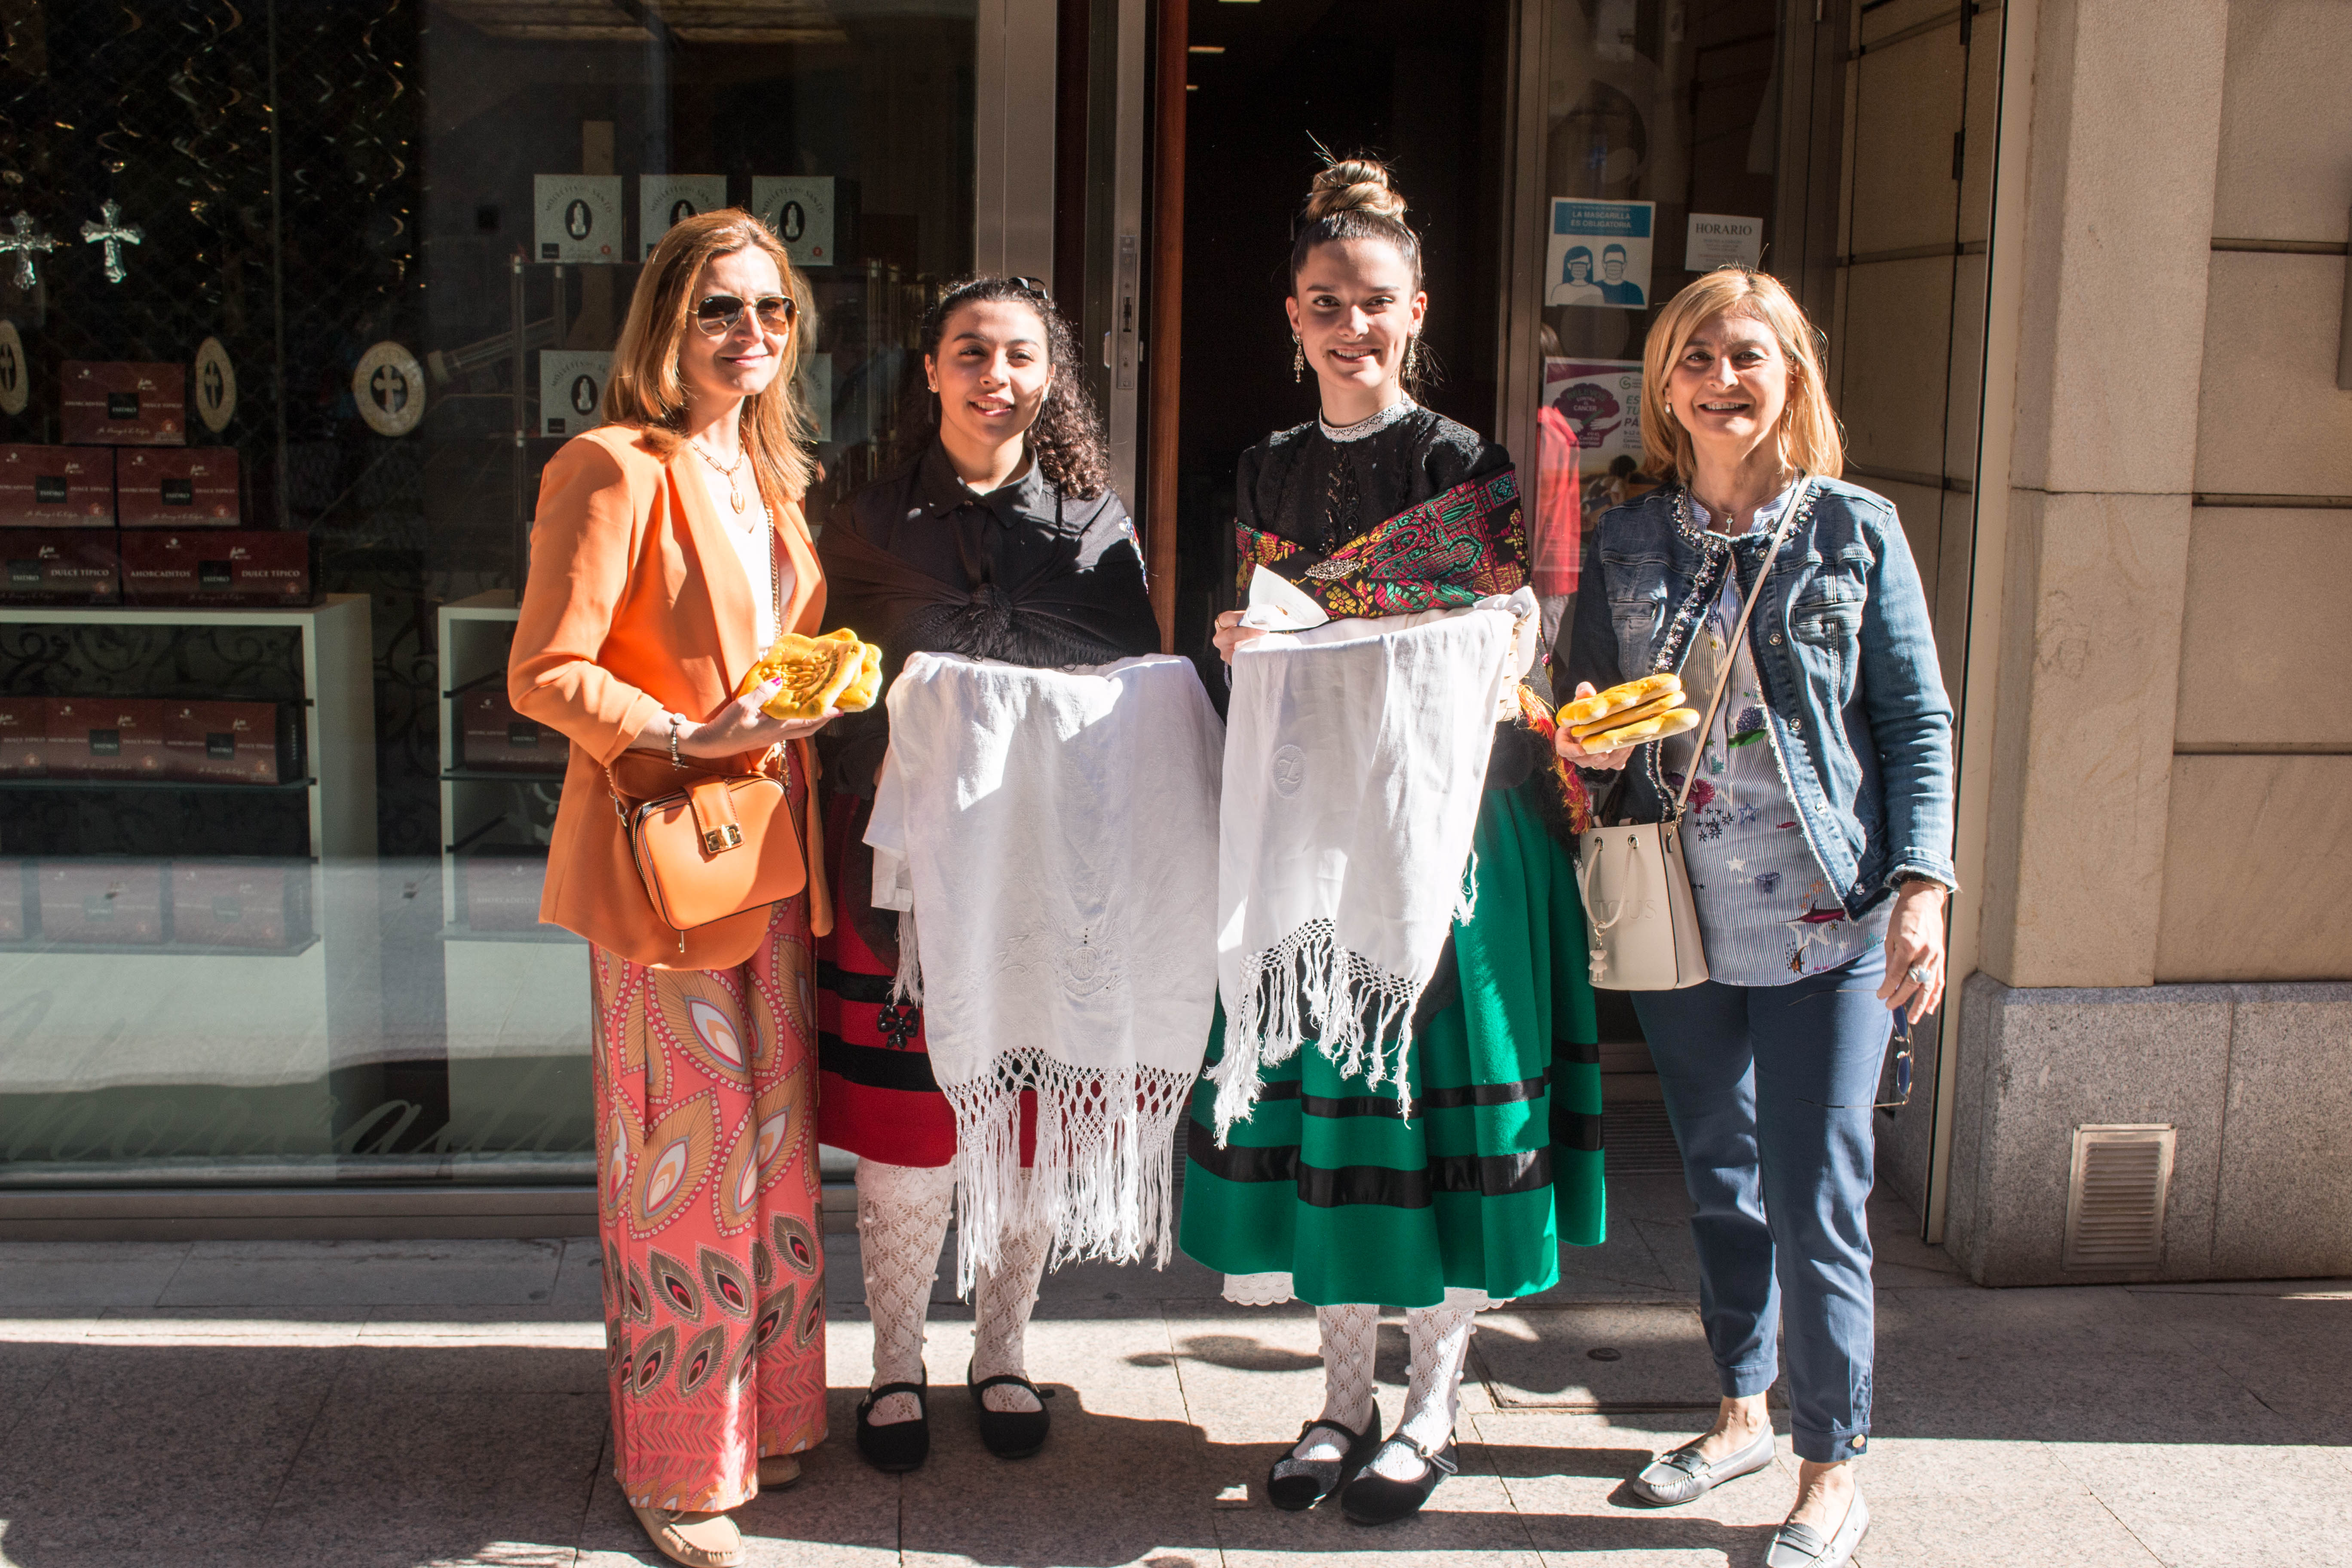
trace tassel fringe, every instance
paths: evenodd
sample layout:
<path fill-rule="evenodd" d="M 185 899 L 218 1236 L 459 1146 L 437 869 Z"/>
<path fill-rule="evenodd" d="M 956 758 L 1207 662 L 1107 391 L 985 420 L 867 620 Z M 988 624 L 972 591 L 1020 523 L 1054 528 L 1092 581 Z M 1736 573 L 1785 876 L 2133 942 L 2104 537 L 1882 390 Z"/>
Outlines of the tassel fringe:
<path fill-rule="evenodd" d="M 1375 1087 L 1393 1077 L 1398 1085 L 1400 1115 L 1411 1116 L 1411 1100 L 1405 1090 L 1404 1061 L 1412 1041 L 1412 1018 L 1422 987 L 1401 976 L 1387 973 L 1339 944 L 1333 921 L 1315 919 L 1299 926 L 1280 942 L 1244 960 L 1239 1014 L 1225 1022 L 1222 1059 L 1208 1074 L 1216 1089 L 1215 1138 L 1222 1148 L 1234 1122 L 1249 1121 L 1260 1091 L 1262 1068 L 1286 1062 L 1311 1037 L 1332 1066 Z"/>
<path fill-rule="evenodd" d="M 890 995 L 892 1004 L 910 1004 L 919 1006 L 922 1003 L 922 984 L 915 912 L 910 907 L 898 912 L 898 961 Z"/>

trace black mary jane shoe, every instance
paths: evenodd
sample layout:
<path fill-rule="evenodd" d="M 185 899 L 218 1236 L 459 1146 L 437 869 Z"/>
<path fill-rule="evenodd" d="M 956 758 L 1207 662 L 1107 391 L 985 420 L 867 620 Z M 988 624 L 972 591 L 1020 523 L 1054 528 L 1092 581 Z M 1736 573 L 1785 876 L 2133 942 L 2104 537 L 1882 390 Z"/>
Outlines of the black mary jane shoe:
<path fill-rule="evenodd" d="M 1043 1402 L 1052 1396 L 1052 1391 L 1042 1389 L 1023 1375 L 1005 1373 L 973 1382 L 969 1365 L 966 1377 L 975 1406 L 982 1441 L 991 1453 L 1003 1459 L 1020 1459 L 1034 1456 L 1045 1444 L 1052 1419 Z M 1027 1390 L 1041 1405 L 1036 1411 L 1001 1412 L 990 1408 L 982 1397 L 988 1389 L 1000 1386 L 1017 1386 Z"/>
<path fill-rule="evenodd" d="M 1401 1434 L 1389 1439 L 1341 1492 L 1341 1506 L 1346 1518 L 1358 1525 L 1375 1526 L 1399 1521 L 1418 1512 L 1444 1477 L 1458 1473 L 1455 1442 L 1450 1437 L 1441 1450 L 1433 1453 L 1418 1442 Z M 1419 1456 L 1423 1464 L 1423 1475 L 1411 1481 L 1391 1479 L 1370 1468 L 1391 1446 Z"/>
<path fill-rule="evenodd" d="M 856 1408 L 856 1446 L 862 1457 L 885 1473 L 904 1473 L 920 1467 L 927 1458 L 929 1445 L 927 1380 L 922 1383 L 890 1382 L 872 1389 Z M 882 1398 L 898 1394 L 911 1394 L 923 1413 L 913 1421 L 876 1426 L 869 1419 L 874 1407 Z"/>
<path fill-rule="evenodd" d="M 1334 1492 L 1344 1487 L 1377 1452 L 1381 1445 L 1381 1415 L 1376 1403 L 1365 1430 L 1360 1434 L 1332 1420 L 1318 1418 L 1304 1424 L 1298 1439 L 1268 1469 L 1265 1496 L 1273 1507 L 1287 1511 L 1303 1511 L 1312 1508 Z M 1312 1473 L 1276 1474 L 1282 1465 L 1292 1460 L 1299 1447 L 1318 1427 L 1333 1432 L 1348 1441 L 1331 1488 L 1322 1488 Z"/>

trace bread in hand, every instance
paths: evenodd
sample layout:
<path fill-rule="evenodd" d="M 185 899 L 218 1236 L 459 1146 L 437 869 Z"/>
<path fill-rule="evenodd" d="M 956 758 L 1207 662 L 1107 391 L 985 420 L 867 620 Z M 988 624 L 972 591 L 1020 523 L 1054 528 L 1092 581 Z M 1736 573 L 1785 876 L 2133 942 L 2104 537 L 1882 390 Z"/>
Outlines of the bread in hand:
<path fill-rule="evenodd" d="M 761 706 L 764 713 L 778 719 L 799 720 L 820 718 L 830 709 L 849 713 L 870 706 L 878 693 L 880 682 L 880 649 L 862 642 L 854 631 L 844 628 L 814 637 L 786 632 L 746 673 L 736 695 L 746 695 L 771 681 L 782 681 L 781 689 Z"/>
<path fill-rule="evenodd" d="M 1664 694 L 1646 703 L 1580 726 L 1571 726 L 1570 733 L 1580 744 L 1591 735 L 1666 712 L 1683 704 L 1683 694 L 1677 689 Z"/>
<path fill-rule="evenodd" d="M 1578 737 L 1580 743 L 1589 752 L 1610 752 L 1685 732 L 1696 727 L 1701 717 L 1696 710 L 1689 708 L 1672 708 L 1667 710 L 1595 733 Z"/>
<path fill-rule="evenodd" d="M 1649 704 L 1669 694 L 1679 695 L 1683 687 L 1679 676 L 1669 671 L 1630 680 L 1561 706 L 1557 714 L 1557 722 L 1575 731 L 1605 718 Z"/>

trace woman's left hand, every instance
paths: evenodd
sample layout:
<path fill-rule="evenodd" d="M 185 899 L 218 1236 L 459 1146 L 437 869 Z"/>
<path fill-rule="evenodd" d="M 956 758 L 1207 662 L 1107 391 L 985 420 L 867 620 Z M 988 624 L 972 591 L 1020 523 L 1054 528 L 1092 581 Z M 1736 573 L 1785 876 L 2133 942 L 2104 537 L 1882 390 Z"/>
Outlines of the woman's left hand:
<path fill-rule="evenodd" d="M 1894 1011 L 1906 1011 L 1912 1025 L 1939 1007 L 1945 988 L 1946 966 L 1944 909 L 1948 890 L 1937 884 L 1921 879 L 1905 882 L 1897 891 L 1885 941 L 1885 977 L 1876 994 Z"/>

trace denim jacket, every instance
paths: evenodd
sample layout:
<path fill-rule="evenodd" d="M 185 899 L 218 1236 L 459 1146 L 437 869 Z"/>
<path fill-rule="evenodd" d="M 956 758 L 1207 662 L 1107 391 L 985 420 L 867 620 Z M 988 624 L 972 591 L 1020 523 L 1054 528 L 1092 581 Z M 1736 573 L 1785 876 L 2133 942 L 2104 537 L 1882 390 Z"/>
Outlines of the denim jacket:
<path fill-rule="evenodd" d="M 1892 502 L 1850 483 L 1814 479 L 1810 510 L 1790 527 L 1747 632 L 1769 713 L 1767 734 L 1811 851 L 1851 916 L 1858 919 L 1908 877 L 1955 886 L 1951 707 L 1942 681 L 1923 589 Z M 1742 595 L 1752 588 L 1769 541 L 1765 532 L 1731 539 L 1696 530 L 1684 520 L 1680 487 L 1669 485 L 1604 514 L 1587 542 L 1566 672 L 1569 690 L 1583 680 L 1601 689 L 1646 673 L 1681 670 L 1706 608 L 1723 592 L 1726 566 L 1736 569 Z M 1662 821 L 1674 795 L 1660 769 L 1658 742 L 1638 748 L 1611 815 L 1617 820 Z M 1692 692 L 1688 703 L 1702 708 L 1709 693 Z"/>

